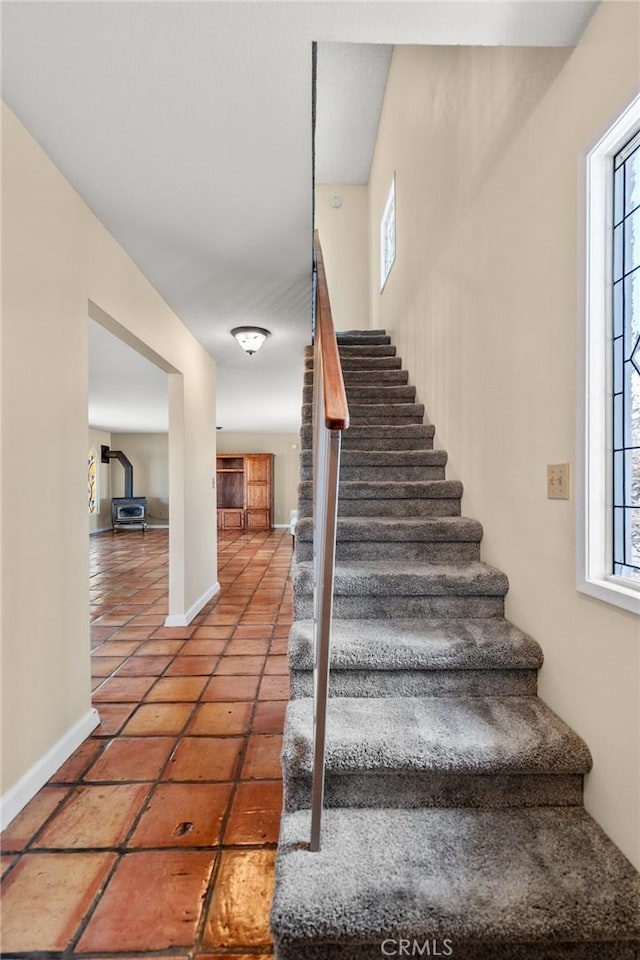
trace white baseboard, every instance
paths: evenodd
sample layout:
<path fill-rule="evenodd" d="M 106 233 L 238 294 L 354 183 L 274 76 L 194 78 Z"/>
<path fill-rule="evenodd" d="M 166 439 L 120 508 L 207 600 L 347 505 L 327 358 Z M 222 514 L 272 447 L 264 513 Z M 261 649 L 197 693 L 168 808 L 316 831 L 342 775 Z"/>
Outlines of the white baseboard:
<path fill-rule="evenodd" d="M 98 711 L 92 708 L 67 731 L 20 779 L 17 783 L 0 798 L 0 829 L 4 830 L 7 826 L 21 811 L 40 789 L 100 723 Z"/>
<path fill-rule="evenodd" d="M 202 595 L 189 609 L 185 614 L 180 614 L 168 615 L 165 620 L 164 626 L 169 627 L 185 627 L 189 625 L 193 619 L 200 611 L 220 590 L 220 584 L 216 581 L 213 585 L 206 590 Z"/>
<path fill-rule="evenodd" d="M 274 524 L 273 527 L 275 529 L 288 529 L 290 525 L 289 523 L 285 523 L 283 524 Z"/>
<path fill-rule="evenodd" d="M 106 527 L 98 528 L 92 531 L 90 531 L 90 536 L 94 536 L 97 534 L 107 532 L 111 532 L 112 530 L 113 529 L 110 526 Z"/>

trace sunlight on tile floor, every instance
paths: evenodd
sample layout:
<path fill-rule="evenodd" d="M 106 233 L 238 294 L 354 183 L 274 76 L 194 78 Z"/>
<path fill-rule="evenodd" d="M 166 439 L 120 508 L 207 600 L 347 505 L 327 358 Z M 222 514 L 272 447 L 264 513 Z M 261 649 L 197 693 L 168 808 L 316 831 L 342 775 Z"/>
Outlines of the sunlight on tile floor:
<path fill-rule="evenodd" d="M 246 949 L 253 960 L 273 953 L 268 924 L 282 795 L 279 754 L 288 687 L 286 646 L 292 615 L 290 573 L 293 541 L 287 531 L 225 535 L 219 542 L 219 594 L 186 629 L 162 627 L 167 610 L 167 531 L 132 531 L 97 535 L 90 540 L 92 689 L 101 724 L 2 834 L 2 954 L 29 955 L 41 952 L 91 955 L 163 953 L 175 957 L 241 957 Z"/>

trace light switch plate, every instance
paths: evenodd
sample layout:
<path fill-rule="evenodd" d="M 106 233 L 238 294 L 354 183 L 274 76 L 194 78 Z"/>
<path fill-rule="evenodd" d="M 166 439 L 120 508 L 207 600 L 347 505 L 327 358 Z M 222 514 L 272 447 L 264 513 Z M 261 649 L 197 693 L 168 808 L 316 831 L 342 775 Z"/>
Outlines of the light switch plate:
<path fill-rule="evenodd" d="M 569 463 L 547 465 L 547 495 L 548 499 L 558 499 L 567 500 L 570 498 L 569 475 Z"/>

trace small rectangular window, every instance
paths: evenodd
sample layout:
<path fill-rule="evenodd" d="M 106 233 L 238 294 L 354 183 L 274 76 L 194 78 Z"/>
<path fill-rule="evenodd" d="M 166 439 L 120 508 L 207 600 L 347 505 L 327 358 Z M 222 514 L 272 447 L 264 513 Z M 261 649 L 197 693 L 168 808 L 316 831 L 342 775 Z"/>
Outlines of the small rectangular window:
<path fill-rule="evenodd" d="M 636 133 L 613 158 L 613 256 L 612 351 L 613 365 L 612 388 L 613 444 L 613 575 L 640 582 L 640 133 Z"/>
<path fill-rule="evenodd" d="M 380 223 L 380 290 L 383 290 L 395 259 L 396 251 L 396 228 L 395 205 L 395 175 L 394 175 Z"/>

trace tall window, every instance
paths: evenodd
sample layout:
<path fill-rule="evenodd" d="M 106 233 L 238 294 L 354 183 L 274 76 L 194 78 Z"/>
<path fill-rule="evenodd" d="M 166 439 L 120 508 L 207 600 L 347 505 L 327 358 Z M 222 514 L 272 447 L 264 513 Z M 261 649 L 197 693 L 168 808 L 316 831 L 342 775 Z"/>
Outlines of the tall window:
<path fill-rule="evenodd" d="M 396 227 L 395 204 L 395 175 L 394 175 L 380 223 L 380 290 L 383 290 L 395 259 L 396 251 Z"/>
<path fill-rule="evenodd" d="M 586 305 L 584 331 L 581 341 L 584 376 L 580 414 L 581 454 L 578 464 L 581 481 L 578 485 L 577 589 L 599 599 L 640 614 L 640 94 L 587 154 L 585 223 L 586 259 Z"/>
<path fill-rule="evenodd" d="M 613 574 L 640 582 L 640 131 L 614 156 L 613 239 L 613 495 L 614 514 L 613 535 Z"/>

